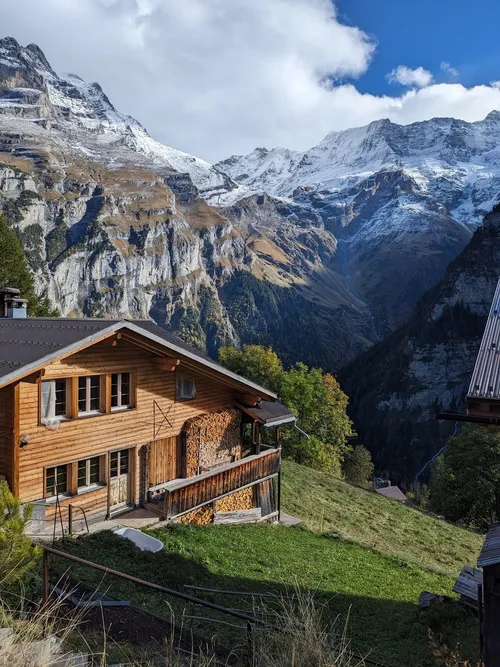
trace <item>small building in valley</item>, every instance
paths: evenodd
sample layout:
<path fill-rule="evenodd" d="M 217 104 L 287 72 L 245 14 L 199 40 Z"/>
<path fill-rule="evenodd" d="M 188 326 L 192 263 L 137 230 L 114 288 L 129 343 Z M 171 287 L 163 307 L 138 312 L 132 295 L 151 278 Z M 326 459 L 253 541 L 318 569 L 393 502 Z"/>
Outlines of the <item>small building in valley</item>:
<path fill-rule="evenodd" d="M 391 485 L 384 487 L 375 489 L 377 493 L 383 496 L 402 502 L 406 502 L 407 498 L 398 486 Z"/>
<path fill-rule="evenodd" d="M 12 291 L 0 293 L 0 477 L 4 478 L 17 498 L 35 504 L 33 531 L 50 530 L 57 510 L 65 523 L 69 514 L 84 511 L 89 518 L 109 517 L 141 504 L 165 518 L 186 517 L 191 520 L 211 521 L 217 512 L 261 507 L 263 516 L 273 517 L 278 513 L 280 452 L 277 436 L 270 444 L 262 444 L 261 430 L 295 422 L 295 415 L 277 401 L 276 394 L 228 370 L 151 321 L 51 318 L 26 318 L 26 304 Z"/>

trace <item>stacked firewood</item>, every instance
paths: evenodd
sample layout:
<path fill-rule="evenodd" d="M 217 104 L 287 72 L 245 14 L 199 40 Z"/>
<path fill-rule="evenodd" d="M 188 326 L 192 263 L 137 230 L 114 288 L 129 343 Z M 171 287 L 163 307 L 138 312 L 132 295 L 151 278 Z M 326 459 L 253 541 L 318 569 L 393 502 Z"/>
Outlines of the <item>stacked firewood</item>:
<path fill-rule="evenodd" d="M 234 409 L 228 409 L 206 414 L 192 419 L 186 422 L 184 429 L 186 433 L 186 458 L 187 476 L 190 477 L 209 470 L 218 464 L 224 463 L 241 457 L 241 411 Z"/>
<path fill-rule="evenodd" d="M 246 488 L 220 499 L 215 502 L 215 512 L 224 512 L 248 509 L 255 507 L 254 499 L 253 488 Z"/>
<path fill-rule="evenodd" d="M 209 505 L 197 509 L 184 515 L 178 519 L 178 523 L 186 525 L 188 524 L 205 525 L 213 523 L 214 514 L 213 507 Z"/>

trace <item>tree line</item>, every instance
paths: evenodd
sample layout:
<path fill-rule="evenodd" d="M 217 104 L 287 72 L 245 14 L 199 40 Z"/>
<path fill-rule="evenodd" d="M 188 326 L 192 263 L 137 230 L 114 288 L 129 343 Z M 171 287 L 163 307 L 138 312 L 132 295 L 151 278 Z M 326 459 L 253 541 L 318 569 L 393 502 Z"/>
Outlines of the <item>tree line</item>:
<path fill-rule="evenodd" d="M 221 364 L 233 371 L 275 392 L 283 404 L 294 412 L 301 430 L 308 434 L 308 438 L 292 427 L 282 428 L 282 446 L 283 454 L 301 464 L 339 475 L 343 474 L 348 480 L 365 486 L 374 473 L 370 453 L 363 446 L 352 447 L 351 442 L 356 435 L 353 423 L 347 414 L 348 397 L 342 390 L 336 378 L 320 368 L 310 368 L 301 361 L 286 369 L 273 348 L 256 345 L 246 345 L 240 350 L 233 347 L 224 347 L 219 350 L 219 360 Z"/>

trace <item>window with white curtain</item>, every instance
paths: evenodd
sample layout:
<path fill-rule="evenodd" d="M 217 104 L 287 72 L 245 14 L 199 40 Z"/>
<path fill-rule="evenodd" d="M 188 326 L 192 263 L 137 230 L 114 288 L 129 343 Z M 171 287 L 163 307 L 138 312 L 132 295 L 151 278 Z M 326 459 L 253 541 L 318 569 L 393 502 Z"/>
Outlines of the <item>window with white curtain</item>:
<path fill-rule="evenodd" d="M 63 419 L 68 417 L 69 413 L 69 382 L 65 379 L 60 380 L 42 381 L 41 400 L 41 419 L 42 423 L 46 423 L 56 419 Z"/>

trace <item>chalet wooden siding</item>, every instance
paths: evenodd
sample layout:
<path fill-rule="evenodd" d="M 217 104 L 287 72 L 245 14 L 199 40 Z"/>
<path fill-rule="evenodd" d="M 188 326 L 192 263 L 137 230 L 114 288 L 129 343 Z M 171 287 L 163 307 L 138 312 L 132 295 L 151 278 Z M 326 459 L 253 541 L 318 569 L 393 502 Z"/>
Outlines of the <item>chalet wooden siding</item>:
<path fill-rule="evenodd" d="M 106 452 L 127 448 L 134 448 L 133 460 L 134 476 L 132 481 L 131 502 L 139 502 L 140 448 L 154 439 L 154 423 L 156 419 L 157 438 L 174 438 L 179 434 L 186 420 L 218 409 L 229 408 L 234 404 L 234 390 L 200 372 L 179 366 L 183 373 L 192 376 L 196 385 L 196 397 L 192 400 L 176 401 L 176 372 L 159 370 L 154 361 L 153 355 L 129 343 L 120 340 L 114 348 L 104 341 L 45 368 L 44 380 L 93 374 L 102 375 L 124 372 L 132 372 L 136 383 L 136 405 L 134 409 L 63 421 L 58 431 L 53 431 L 40 424 L 40 384 L 20 382 L 19 397 L 20 404 L 19 433 L 29 435 L 29 446 L 19 450 L 19 496 L 24 502 L 44 498 L 44 470 L 49 467 L 83 459 Z M 84 496 L 76 496 L 73 500 L 77 505 Z M 93 502 L 85 497 L 85 502 Z"/>
<path fill-rule="evenodd" d="M 173 436 L 166 438 L 160 438 L 151 443 L 149 455 L 149 486 L 154 486 L 163 482 L 172 480 L 182 475 L 181 464 L 180 441 L 180 436 Z"/>
<path fill-rule="evenodd" d="M 14 451 L 13 442 L 13 410 L 14 390 L 13 385 L 0 389 L 0 475 L 4 476 L 9 484 L 10 488 L 13 488 Z"/>

